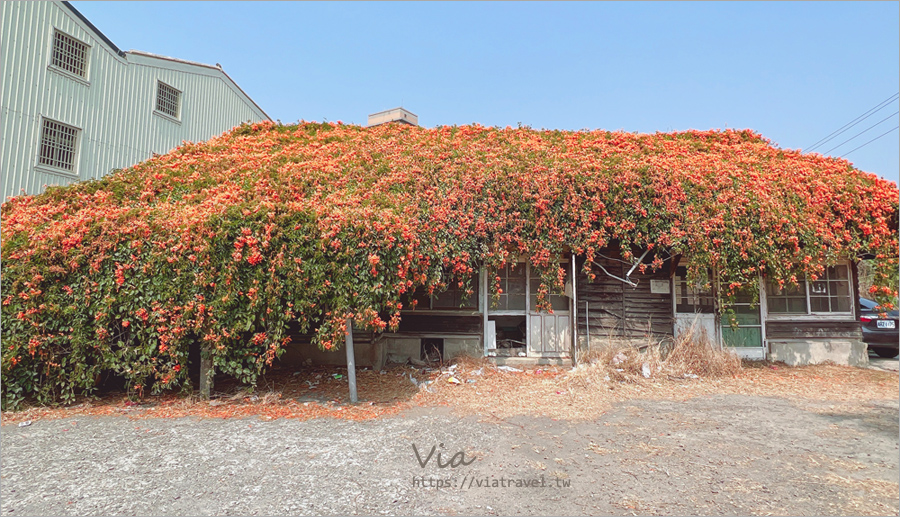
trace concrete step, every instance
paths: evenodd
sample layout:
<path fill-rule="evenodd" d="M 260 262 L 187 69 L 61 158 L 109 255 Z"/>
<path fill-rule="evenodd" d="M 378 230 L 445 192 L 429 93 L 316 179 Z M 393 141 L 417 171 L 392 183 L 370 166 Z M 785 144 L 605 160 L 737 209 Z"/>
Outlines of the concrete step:
<path fill-rule="evenodd" d="M 573 366 L 573 361 L 571 357 L 501 357 L 488 357 L 486 358 L 498 366 L 503 365 L 514 367 L 546 365 L 569 366 Z"/>

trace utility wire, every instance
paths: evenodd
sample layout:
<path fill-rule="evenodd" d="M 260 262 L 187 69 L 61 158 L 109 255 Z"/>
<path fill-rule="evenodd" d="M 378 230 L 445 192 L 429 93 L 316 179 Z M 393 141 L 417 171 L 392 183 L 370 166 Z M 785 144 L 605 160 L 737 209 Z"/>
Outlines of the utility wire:
<path fill-rule="evenodd" d="M 898 129 L 900 126 L 897 126 L 892 129 L 884 133 L 861 145 L 842 155 L 840 158 L 843 158 L 853 152 L 865 146 Z"/>
<path fill-rule="evenodd" d="M 900 111 L 898 111 L 885 118 L 873 125 L 859 133 L 847 140 L 846 140 L 821 154 L 825 155 L 851 141 L 884 122 L 892 118 L 896 115 L 900 114 Z"/>
<path fill-rule="evenodd" d="M 825 137 L 821 139 L 807 148 L 806 151 L 809 152 L 829 141 L 878 111 L 882 109 L 895 100 L 900 96 L 900 92 L 898 92 L 861 115 Z"/>

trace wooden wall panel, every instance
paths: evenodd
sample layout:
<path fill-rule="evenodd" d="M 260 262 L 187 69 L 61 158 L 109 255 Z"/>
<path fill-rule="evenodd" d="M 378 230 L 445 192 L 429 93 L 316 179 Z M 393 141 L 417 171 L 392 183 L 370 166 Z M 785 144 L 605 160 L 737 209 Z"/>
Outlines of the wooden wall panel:
<path fill-rule="evenodd" d="M 578 311 L 576 316 L 579 336 L 585 336 L 588 329 L 593 340 L 612 338 L 646 338 L 652 335 L 657 340 L 672 336 L 674 328 L 671 294 L 653 294 L 650 289 L 650 279 L 670 281 L 669 261 L 661 269 L 653 273 L 642 274 L 635 270 L 630 279 L 638 284 L 635 288 L 608 275 L 596 265 L 592 269 L 596 277 L 592 282 L 581 270 L 583 260 L 576 263 L 579 269 L 577 284 Z M 606 257 L 599 257 L 594 261 L 601 265 L 612 275 L 623 278 L 630 267 L 622 262 L 618 250 L 606 249 L 600 253 Z M 589 303 L 589 316 L 585 317 L 585 302 Z"/>

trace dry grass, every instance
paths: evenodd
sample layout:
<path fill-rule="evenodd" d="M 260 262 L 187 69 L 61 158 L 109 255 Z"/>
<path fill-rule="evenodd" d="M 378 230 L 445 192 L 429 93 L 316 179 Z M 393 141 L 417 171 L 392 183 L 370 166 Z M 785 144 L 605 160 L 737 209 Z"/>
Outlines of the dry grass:
<path fill-rule="evenodd" d="M 601 349 L 586 354 L 580 359 L 578 367 L 572 370 L 567 377 L 567 382 L 585 387 L 591 384 L 610 382 L 623 382 L 635 384 L 647 384 L 655 379 L 666 378 L 671 380 L 732 377 L 741 372 L 742 366 L 740 358 L 734 353 L 713 344 L 704 330 L 695 324 L 678 337 L 667 353 L 658 343 L 650 343 L 642 349 L 611 344 Z"/>
<path fill-rule="evenodd" d="M 900 495 L 900 485 L 896 482 L 867 477 L 860 479 L 838 475 L 832 472 L 827 472 L 823 477 L 812 473 L 801 479 L 793 480 L 794 483 L 833 486 L 839 487 L 847 491 L 848 495 L 835 501 L 845 515 L 897 515 L 897 508 L 893 505 Z M 886 501 L 893 504 L 885 504 Z"/>
<path fill-rule="evenodd" d="M 610 346 L 582 357 L 577 368 L 546 366 L 525 368 L 520 372 L 502 371 L 486 360 L 468 358 L 460 361 L 453 375 L 464 382 L 459 385 L 446 383 L 446 374 L 436 375 L 433 383 L 416 397 L 415 402 L 424 405 L 448 405 L 461 414 L 477 414 L 489 419 L 501 420 L 517 415 L 526 415 L 565 419 L 596 418 L 613 404 L 632 399 L 657 399 L 684 400 L 699 396 L 735 394 L 786 398 L 799 405 L 823 406 L 823 412 L 855 408 L 875 399 L 897 399 L 900 386 L 897 373 L 830 364 L 792 367 L 779 363 L 742 361 L 732 352 L 713 346 L 702 332 L 694 331 L 672 345 L 666 356 L 652 343 L 642 349 Z"/>
<path fill-rule="evenodd" d="M 427 378 L 414 368 L 399 367 L 382 374 L 368 370 L 358 370 L 357 376 L 361 404 L 347 405 L 348 393 L 345 368 L 331 367 L 309 367 L 297 372 L 290 369 L 277 369 L 266 374 L 255 391 L 232 380 L 217 380 L 213 400 L 204 400 L 195 395 L 167 394 L 155 396 L 147 396 L 137 402 L 130 400 L 122 393 L 112 393 L 99 397 L 82 397 L 73 405 L 65 407 L 33 406 L 20 411 L 3 411 L 1 425 L 16 424 L 31 420 L 113 415 L 119 415 L 131 418 L 177 418 L 187 416 L 205 418 L 228 418 L 257 417 L 264 419 L 290 418 L 303 420 L 317 418 L 337 418 L 351 420 L 363 420 L 392 415 L 410 407 L 419 390 L 409 381 L 409 375 Z"/>
<path fill-rule="evenodd" d="M 793 367 L 763 362 L 741 362 L 733 354 L 711 347 L 701 339 L 679 341 L 664 358 L 658 348 L 609 348 L 585 357 L 578 367 L 538 366 L 507 372 L 486 359 L 458 358 L 450 365 L 429 369 L 392 365 L 383 373 L 366 369 L 357 372 L 360 404 L 347 404 L 348 390 L 343 367 L 311 367 L 296 371 L 286 369 L 269 372 L 255 392 L 232 382 L 216 382 L 217 396 L 212 402 L 189 396 L 171 394 L 144 398 L 138 404 L 115 392 L 101 398 L 83 399 L 75 406 L 60 408 L 37 407 L 2 414 L 2 425 L 31 420 L 80 416 L 121 415 L 139 418 L 197 416 L 215 418 L 244 417 L 309 419 L 321 417 L 357 420 L 389 416 L 415 406 L 450 406 L 459 414 L 474 414 L 497 422 L 520 414 L 562 419 L 592 419 L 601 415 L 613 404 L 634 399 L 684 400 L 700 396 L 735 394 L 787 398 L 801 407 L 829 412 L 864 408 L 868 401 L 879 399 L 898 400 L 898 373 L 844 366 L 824 365 Z M 646 363 L 651 376 L 642 375 Z"/>
<path fill-rule="evenodd" d="M 704 378 L 730 377 L 738 374 L 742 368 L 741 359 L 731 351 L 714 345 L 705 332 L 695 324 L 676 341 L 673 348 L 664 361 L 663 371 L 669 375 L 681 376 L 694 374 Z"/>

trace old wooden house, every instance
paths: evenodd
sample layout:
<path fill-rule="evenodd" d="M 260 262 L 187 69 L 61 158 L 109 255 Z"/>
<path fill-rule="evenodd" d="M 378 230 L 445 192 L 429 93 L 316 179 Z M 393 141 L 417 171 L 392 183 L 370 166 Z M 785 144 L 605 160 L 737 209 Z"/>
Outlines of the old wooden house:
<path fill-rule="evenodd" d="M 610 345 L 642 346 L 670 343 L 693 326 L 704 331 L 711 341 L 748 359 L 782 361 L 790 365 L 830 362 L 855 365 L 867 362 L 866 346 L 860 339 L 857 270 L 856 263 L 850 260 L 828 268 L 822 278 L 782 289 L 763 280 L 759 294 L 743 292 L 731 307 L 736 327 L 731 318 L 717 312 L 713 284 L 704 289 L 688 282 L 687 273 L 678 256 L 668 257 L 657 271 L 641 273 L 640 260 L 626 261 L 616 249 L 606 249 L 591 263 L 592 281 L 584 271 L 584 256 L 560 257 L 560 266 L 566 270 L 565 294 L 550 294 L 552 312 L 536 310 L 536 301 L 540 282 L 524 259 L 497 271 L 481 271 L 473 293 L 467 297 L 464 290 L 455 286 L 433 297 L 418 291 L 416 309 L 404 310 L 398 331 L 377 333 L 354 330 L 357 365 L 380 369 L 388 360 L 452 358 L 460 354 L 490 357 L 502 364 L 573 364 L 589 350 Z M 319 351 L 308 345 L 287 352 L 286 360 L 313 357 L 318 363 L 345 364 L 344 354 Z M 493 297 L 487 279 L 499 276 L 502 293 Z M 653 257 L 648 253 L 641 257 L 647 265 Z M 302 342 L 306 336 L 296 336 Z"/>
<path fill-rule="evenodd" d="M 552 311 L 537 310 L 537 297 L 541 282 L 524 257 L 498 271 L 481 269 L 469 295 L 451 280 L 449 289 L 430 297 L 420 289 L 405 305 L 398 330 L 377 333 L 354 330 L 356 364 L 378 368 L 390 360 L 450 359 L 460 354 L 489 357 L 498 362 L 512 364 L 572 364 L 591 350 L 608 345 L 642 347 L 659 344 L 667 346 L 688 330 L 704 333 L 713 344 L 729 348 L 744 359 L 781 361 L 793 365 L 827 362 L 856 365 L 867 363 L 867 351 L 859 324 L 857 256 L 827 268 L 824 275 L 814 281 L 802 277 L 796 286 L 780 287 L 760 276 L 760 292 L 740 292 L 725 312 L 717 307 L 717 283 L 691 284 L 683 256 L 665 251 L 631 250 L 635 258 L 626 261 L 617 245 L 601 249 L 586 269 L 584 255 L 568 254 L 558 257 L 560 267 L 566 272 L 564 293 L 550 293 L 549 300 Z M 288 349 L 285 360 L 310 359 L 327 364 L 346 364 L 345 355 L 321 351 L 310 345 Z M 398 108 L 370 115 L 369 126 L 393 123 L 417 125 L 416 115 Z M 294 343 L 309 343 L 311 336 L 294 334 Z M 490 281 L 499 286 L 499 294 L 493 296 Z M 648 267 L 655 259 L 663 264 L 655 269 Z"/>

